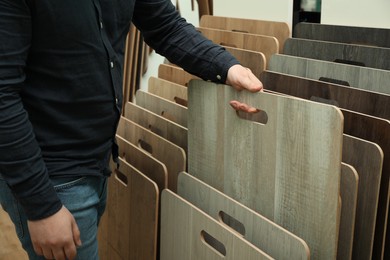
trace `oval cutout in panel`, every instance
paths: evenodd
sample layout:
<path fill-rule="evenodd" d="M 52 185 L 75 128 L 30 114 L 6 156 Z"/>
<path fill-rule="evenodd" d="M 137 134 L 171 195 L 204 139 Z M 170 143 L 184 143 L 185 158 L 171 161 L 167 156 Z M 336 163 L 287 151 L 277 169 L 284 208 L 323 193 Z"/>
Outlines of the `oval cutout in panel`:
<path fill-rule="evenodd" d="M 246 234 L 245 227 L 240 221 L 239 221 L 233 217 L 226 213 L 222 211 L 220 211 L 218 215 L 221 222 L 226 225 L 233 230 L 238 233 L 243 237 L 245 237 L 245 232 Z"/>
<path fill-rule="evenodd" d="M 268 121 L 268 114 L 263 110 L 259 110 L 258 112 L 254 113 L 249 113 L 241 111 L 236 111 L 237 116 L 241 118 L 242 119 L 250 121 L 264 125 L 266 125 Z"/>
<path fill-rule="evenodd" d="M 226 249 L 224 245 L 219 241 L 205 231 L 203 229 L 200 234 L 202 242 L 204 243 L 212 249 L 218 254 L 219 254 L 223 257 L 227 256 L 226 255 Z"/>
<path fill-rule="evenodd" d="M 115 169 L 115 177 L 122 185 L 127 186 L 128 182 L 128 181 L 127 177 L 120 171 L 121 170 Z"/>
<path fill-rule="evenodd" d="M 153 151 L 152 146 L 143 140 L 141 139 L 139 139 L 138 142 L 138 146 L 147 152 L 151 154 L 153 153 Z"/>

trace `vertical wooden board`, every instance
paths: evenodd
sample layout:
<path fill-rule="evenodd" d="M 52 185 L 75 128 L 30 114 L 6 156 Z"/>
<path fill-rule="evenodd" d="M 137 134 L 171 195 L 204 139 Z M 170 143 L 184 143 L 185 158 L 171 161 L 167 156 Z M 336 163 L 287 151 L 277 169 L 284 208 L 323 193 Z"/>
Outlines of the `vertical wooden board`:
<path fill-rule="evenodd" d="M 187 155 L 188 146 L 187 143 L 187 128 L 186 128 L 152 112 L 134 104 L 135 103 L 127 102 L 125 110 L 125 117 L 160 136 L 183 148 Z"/>
<path fill-rule="evenodd" d="M 279 45 L 279 52 L 282 53 L 285 41 L 289 38 L 291 34 L 290 29 L 287 23 L 283 22 L 261 20 L 229 17 L 216 16 L 208 15 L 203 15 L 200 20 L 200 27 L 203 27 L 216 29 L 227 30 L 237 32 L 242 32 L 262 35 L 273 36 L 278 39 Z"/>
<path fill-rule="evenodd" d="M 192 80 L 189 91 L 189 172 L 207 183 L 260 213 L 305 240 L 309 246 L 314 259 L 332 259 L 336 257 L 339 214 L 338 210 L 341 158 L 342 133 L 343 119 L 340 110 L 335 107 L 283 96 L 261 93 L 236 92 L 227 86 Z M 229 100 L 238 100 L 265 111 L 269 117 L 265 125 L 239 118 L 236 113 L 229 105 Z"/>
<path fill-rule="evenodd" d="M 187 94 L 187 88 L 182 85 L 166 80 L 159 78 L 154 77 L 150 77 L 149 79 L 148 86 L 148 92 L 155 95 L 168 100 L 172 102 L 174 102 L 180 105 L 187 106 L 188 95 Z"/>
<path fill-rule="evenodd" d="M 168 188 L 176 192 L 177 182 L 177 175 L 182 171 L 186 170 L 186 155 L 183 149 L 169 141 L 161 137 L 133 122 L 121 116 L 118 127 L 117 134 L 132 143 L 139 146 L 148 152 L 154 157 L 161 162 L 167 167 L 168 173 Z"/>
<path fill-rule="evenodd" d="M 259 78 L 267 89 L 274 91 L 315 101 L 326 103 L 333 104 L 339 107 L 358 112 L 386 119 L 390 119 L 390 95 L 383 94 L 355 88 L 348 87 L 316 80 L 268 71 L 264 71 Z"/>
<path fill-rule="evenodd" d="M 339 235 L 337 255 L 337 259 L 352 259 L 352 253 L 354 233 L 356 210 L 357 200 L 358 186 L 359 178 L 355 168 L 348 164 L 342 163 L 341 171 L 340 188 L 340 192 L 342 203 Z"/>
<path fill-rule="evenodd" d="M 278 259 L 310 259 L 310 254 L 309 249 L 305 241 L 278 225 L 221 192 L 191 175 L 187 173 L 183 172 L 179 174 L 178 185 L 178 195 L 209 215 L 220 222 L 230 227 L 243 236 L 243 238 L 260 249 L 273 258 Z"/>
<path fill-rule="evenodd" d="M 321 78 L 325 78 L 347 82 L 350 86 L 367 90 L 386 94 L 390 94 L 390 71 L 368 68 L 337 63 L 304 58 L 285 55 L 276 54 L 271 57 L 268 68 L 272 71 L 318 80 Z"/>
<path fill-rule="evenodd" d="M 145 151 L 139 147 L 126 140 L 117 134 L 116 138 L 119 149 L 119 156 L 124 160 L 153 181 L 158 186 L 160 193 L 163 189 L 168 187 L 168 174 L 166 166 L 161 162 L 156 159 Z"/>
<path fill-rule="evenodd" d="M 266 66 L 266 58 L 264 54 L 262 52 L 243 49 L 225 46 L 223 47 L 239 61 L 241 65 L 250 69 L 256 76 L 260 74 L 261 72 L 265 70 Z"/>
<path fill-rule="evenodd" d="M 283 52 L 283 54 L 327 61 L 351 64 L 366 67 L 381 69 L 386 70 L 390 70 L 390 52 L 390 48 L 385 48 L 357 45 L 338 43 L 314 40 L 301 39 L 297 38 L 291 38 L 286 40 Z"/>
<path fill-rule="evenodd" d="M 390 29 L 372 28 L 366 27 L 346 26 L 332 25 L 312 23 L 302 23 L 297 24 L 294 29 L 294 37 L 299 38 L 337 42 L 352 44 L 357 44 L 390 48 Z"/>
<path fill-rule="evenodd" d="M 180 85 L 187 86 L 188 82 L 192 79 L 197 78 L 195 79 L 199 79 L 199 78 L 185 71 L 181 68 L 174 66 L 166 64 L 161 64 L 159 65 L 158 74 L 158 78 L 173 82 Z"/>
<path fill-rule="evenodd" d="M 376 222 L 373 252 L 372 259 L 379 259 L 383 256 L 384 246 L 388 221 L 389 193 L 390 161 L 387 156 L 390 155 L 390 121 L 343 109 L 344 121 L 344 133 L 378 144 L 383 151 L 384 157 L 382 170 L 382 174 L 380 182 L 380 188 L 378 206 Z"/>
<path fill-rule="evenodd" d="M 204 36 L 212 41 L 217 44 L 224 46 L 232 47 L 255 51 L 263 53 L 266 59 L 266 67 L 270 59 L 273 54 L 279 53 L 279 42 L 275 37 L 271 36 L 259 35 L 246 33 L 234 32 L 223 30 L 204 28 L 197 28 Z"/>
<path fill-rule="evenodd" d="M 156 259 L 157 249 L 157 235 L 159 196 L 158 188 L 156 184 L 129 164 L 120 159 L 121 163 L 120 169 L 115 169 L 113 176 L 109 178 L 107 211 L 109 222 L 108 243 L 118 254 L 123 259 L 148 259 L 152 260 Z"/>
<path fill-rule="evenodd" d="M 182 126 L 187 128 L 187 108 L 165 99 L 159 97 L 150 93 L 140 90 L 138 90 L 136 94 L 136 103 L 137 105 L 146 109 L 165 118 Z"/>
<path fill-rule="evenodd" d="M 162 194 L 161 233 L 161 249 L 160 260 L 201 260 L 205 259 L 210 260 L 224 259 L 228 260 L 243 259 L 253 260 L 272 259 L 272 258 L 259 249 L 246 241 L 235 233 L 229 230 L 224 226 L 200 210 L 169 190 L 164 190 Z M 222 244 L 223 253 L 220 253 L 209 244 L 208 240 L 208 236 L 204 234 L 205 232 Z"/>

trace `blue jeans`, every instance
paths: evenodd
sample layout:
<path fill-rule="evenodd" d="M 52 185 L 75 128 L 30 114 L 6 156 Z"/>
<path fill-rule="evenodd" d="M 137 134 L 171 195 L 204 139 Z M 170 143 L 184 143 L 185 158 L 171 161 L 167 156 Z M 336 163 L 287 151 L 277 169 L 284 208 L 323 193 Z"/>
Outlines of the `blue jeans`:
<path fill-rule="evenodd" d="M 99 259 L 98 254 L 97 235 L 98 223 L 105 209 L 107 193 L 107 177 L 87 177 L 65 178 L 56 178 L 51 180 L 59 197 L 63 204 L 73 215 L 79 228 L 81 236 L 82 246 L 77 248 L 77 260 L 92 260 Z M 4 210 L 9 214 L 11 219 L 15 225 L 16 231 L 24 249 L 28 254 L 30 260 L 43 260 L 44 258 L 35 254 L 31 241 L 27 225 L 27 219 L 21 206 L 13 196 L 8 186 L 0 174 L 0 203 Z"/>

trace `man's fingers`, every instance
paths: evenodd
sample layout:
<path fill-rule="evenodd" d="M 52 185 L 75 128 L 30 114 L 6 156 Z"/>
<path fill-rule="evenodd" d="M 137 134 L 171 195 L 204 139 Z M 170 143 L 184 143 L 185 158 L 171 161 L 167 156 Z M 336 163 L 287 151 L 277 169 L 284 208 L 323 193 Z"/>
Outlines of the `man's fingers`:
<path fill-rule="evenodd" d="M 256 113 L 260 111 L 260 110 L 254 107 L 252 107 L 248 105 L 234 100 L 235 101 L 231 101 L 230 104 L 235 110 L 240 111 L 246 112 L 249 113 Z"/>
<path fill-rule="evenodd" d="M 50 259 L 61 260 L 65 260 L 69 259 L 72 260 L 75 258 L 66 258 L 64 251 L 62 248 L 57 248 L 52 250 L 52 253 L 54 257 Z"/>
<path fill-rule="evenodd" d="M 72 225 L 73 239 L 76 246 L 81 246 L 82 242 L 80 237 L 80 233 L 79 229 L 75 220 L 73 220 Z"/>
<path fill-rule="evenodd" d="M 72 260 L 76 258 L 77 252 L 76 245 L 72 243 L 71 245 L 65 246 L 64 250 L 63 251 L 66 257 L 65 259 Z"/>

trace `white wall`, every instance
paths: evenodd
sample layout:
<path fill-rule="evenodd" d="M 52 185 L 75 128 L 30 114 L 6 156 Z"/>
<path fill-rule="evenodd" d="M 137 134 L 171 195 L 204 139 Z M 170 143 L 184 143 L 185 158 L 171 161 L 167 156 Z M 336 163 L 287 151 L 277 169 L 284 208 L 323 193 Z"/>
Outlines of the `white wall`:
<path fill-rule="evenodd" d="M 390 28 L 390 0 L 322 0 L 321 17 L 321 23 L 326 24 L 330 24 L 350 26 L 372 27 L 379 28 Z"/>

